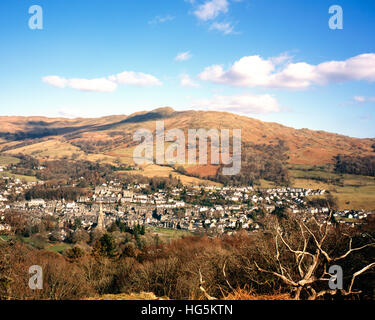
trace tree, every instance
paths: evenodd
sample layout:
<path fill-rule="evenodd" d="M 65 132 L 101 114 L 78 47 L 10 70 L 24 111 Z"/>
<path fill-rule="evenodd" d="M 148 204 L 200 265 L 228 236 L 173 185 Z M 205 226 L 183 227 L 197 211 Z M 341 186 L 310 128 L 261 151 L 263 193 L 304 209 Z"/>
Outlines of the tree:
<path fill-rule="evenodd" d="M 103 235 L 103 232 L 97 229 L 94 229 L 94 230 L 90 232 L 90 243 L 91 245 L 95 245 Z"/>
<path fill-rule="evenodd" d="M 126 243 L 122 248 L 122 255 L 125 257 L 136 257 L 137 255 L 137 250 L 134 244 L 132 243 Z"/>
<path fill-rule="evenodd" d="M 72 228 L 73 230 L 77 230 L 81 228 L 82 227 L 82 223 L 80 219 L 78 218 L 77 217 L 74 221 L 74 224 Z"/>
<path fill-rule="evenodd" d="M 287 209 L 286 206 L 282 205 L 284 206 L 277 206 L 272 213 L 272 214 L 276 215 L 279 219 L 286 219 L 287 217 L 286 213 Z"/>
<path fill-rule="evenodd" d="M 308 205 L 315 207 L 324 208 L 331 208 L 335 210 L 337 210 L 338 206 L 338 202 L 337 198 L 332 196 L 332 194 L 328 194 L 323 198 L 318 198 L 320 197 L 314 198 L 312 198 L 312 199 L 308 201 Z"/>
<path fill-rule="evenodd" d="M 117 222 L 113 222 L 109 228 L 108 227 L 108 232 L 113 233 L 113 232 L 120 231 L 120 227 L 118 226 Z"/>
<path fill-rule="evenodd" d="M 90 237 L 87 231 L 83 230 L 76 230 L 73 234 L 71 239 L 72 243 L 78 243 L 82 242 L 85 243 L 89 242 L 90 238 Z"/>
<path fill-rule="evenodd" d="M 106 256 L 112 258 L 116 256 L 117 254 L 117 247 L 114 239 L 112 235 L 107 233 L 106 233 L 99 239 L 97 248 L 102 256 Z"/>
<path fill-rule="evenodd" d="M 275 263 L 272 269 L 266 269 L 259 266 L 257 262 L 253 262 L 259 272 L 270 274 L 280 279 L 294 294 L 295 299 L 301 299 L 302 294 L 312 301 L 327 294 L 334 295 L 339 294 L 346 296 L 360 293 L 360 291 L 354 291 L 354 283 L 357 277 L 375 266 L 375 262 L 370 263 L 363 267 L 351 273 L 351 280 L 347 290 L 343 289 L 327 290 L 328 282 L 334 276 L 327 271 L 331 265 L 341 261 L 341 263 L 350 255 L 371 246 L 375 246 L 375 242 L 369 243 L 353 248 L 353 238 L 348 235 L 349 240 L 348 249 L 340 255 L 337 250 L 330 250 L 328 240 L 334 231 L 334 226 L 330 223 L 332 212 L 327 220 L 320 224 L 314 217 L 308 223 L 302 220 L 296 221 L 299 232 L 294 232 L 289 228 L 282 228 L 278 220 L 274 225 L 274 235 Z M 286 259 L 288 255 L 292 259 Z"/>
<path fill-rule="evenodd" d="M 84 251 L 79 247 L 76 246 L 72 248 L 66 250 L 65 254 L 68 259 L 72 260 L 76 260 L 84 256 Z"/>
<path fill-rule="evenodd" d="M 60 237 L 60 235 L 58 231 L 54 231 L 50 234 L 49 239 L 49 241 L 54 242 L 55 242 L 59 241 Z"/>
<path fill-rule="evenodd" d="M 145 225 L 142 225 L 140 228 L 140 233 L 141 235 L 145 235 Z"/>

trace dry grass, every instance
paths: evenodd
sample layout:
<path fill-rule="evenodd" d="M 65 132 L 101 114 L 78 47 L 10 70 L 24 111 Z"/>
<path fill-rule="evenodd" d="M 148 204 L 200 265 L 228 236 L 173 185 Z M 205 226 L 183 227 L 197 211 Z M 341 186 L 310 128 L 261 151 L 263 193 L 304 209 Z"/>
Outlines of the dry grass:
<path fill-rule="evenodd" d="M 267 144 L 274 143 L 279 139 L 286 141 L 289 148 L 290 163 L 303 164 L 319 164 L 332 162 L 332 157 L 338 154 L 360 154 L 364 156 L 373 154 L 371 146 L 375 141 L 374 139 L 365 139 L 353 138 L 327 132 L 304 129 L 298 130 L 275 123 L 264 122 L 254 119 L 229 113 L 220 112 L 187 111 L 177 112 L 171 109 L 163 112 L 157 119 L 164 120 L 165 130 L 179 128 L 183 130 L 204 128 L 209 129 L 242 129 L 242 141 L 260 144 Z M 143 119 L 139 118 L 135 121 L 123 121 L 127 116 L 114 116 L 95 119 L 56 119 L 40 117 L 0 117 L 0 126 L 3 132 L 13 133 L 18 132 L 28 132 L 48 126 L 49 129 L 76 128 L 80 136 L 94 140 L 112 141 L 113 137 L 108 133 L 117 131 L 132 134 L 138 129 L 142 128 L 154 131 L 156 117 L 150 117 L 151 113 L 144 112 L 137 115 L 142 115 Z M 60 138 L 65 135 L 61 133 Z M 51 140 L 57 137 L 50 137 Z M 6 144 L 10 146 L 11 142 Z M 115 150 L 107 150 L 110 152 Z"/>
<path fill-rule="evenodd" d="M 112 157 L 114 157 L 114 159 L 120 159 L 121 163 L 124 164 L 130 164 L 128 165 L 134 164 L 133 155 L 133 154 L 135 147 L 128 147 L 124 146 L 120 148 L 117 148 L 111 151 L 106 153 L 106 155 L 108 155 Z"/>
<path fill-rule="evenodd" d="M 188 165 L 183 167 L 185 168 L 185 169 L 188 174 L 194 175 L 198 176 L 203 177 L 215 176 L 217 173 L 219 169 L 219 166 L 215 165 Z"/>
<path fill-rule="evenodd" d="M 340 210 L 357 210 L 361 209 L 366 210 L 375 210 L 375 178 L 357 175 L 347 174 L 341 175 L 328 171 L 320 171 L 316 170 L 312 171 L 305 171 L 296 169 L 289 171 L 292 177 L 294 178 L 292 183 L 293 187 L 302 188 L 306 188 L 326 190 L 330 191 L 334 197 L 338 198 L 338 206 Z M 330 179 L 340 179 L 344 185 L 340 186 L 315 180 L 315 179 L 320 177 Z"/>
<path fill-rule="evenodd" d="M 15 149 L 10 150 L 5 152 L 10 155 L 15 154 L 21 154 L 30 155 L 35 157 L 39 159 L 49 157 L 52 159 L 60 159 L 64 157 L 71 157 L 75 153 L 80 155 L 80 158 L 84 154 L 82 150 L 66 142 L 56 139 L 52 139 L 54 140 L 49 140 Z"/>
<path fill-rule="evenodd" d="M 11 164 L 16 164 L 20 162 L 21 161 L 17 158 L 9 156 L 0 156 L 0 166 L 7 166 Z"/>
<path fill-rule="evenodd" d="M 293 300 L 290 296 L 290 295 L 285 293 L 283 294 L 263 295 L 257 295 L 253 292 L 246 289 L 237 289 L 232 293 L 231 293 L 224 298 L 223 300 Z"/>
<path fill-rule="evenodd" d="M 289 294 L 260 295 L 254 293 L 245 289 L 238 289 L 226 296 L 223 300 L 229 300 L 233 301 L 238 300 L 281 300 L 293 300 Z M 152 293 L 140 292 L 142 293 L 120 294 L 109 294 L 101 296 L 93 297 L 84 300 L 95 300 L 99 301 L 108 300 L 120 300 L 124 301 L 139 300 L 171 300 L 167 297 L 158 297 Z"/>
<path fill-rule="evenodd" d="M 35 182 L 39 180 L 34 176 L 28 176 L 16 174 L 14 174 L 8 171 L 2 171 L 4 172 L 0 172 L 0 177 L 10 177 L 14 179 L 18 179 L 22 181 L 31 182 Z"/>
<path fill-rule="evenodd" d="M 169 298 L 165 297 L 158 297 L 153 294 L 153 293 L 142 292 L 137 294 L 136 293 L 126 294 L 110 294 L 84 299 L 87 300 L 95 300 L 97 301 L 110 300 L 114 301 L 115 300 L 129 301 L 136 300 L 150 300 L 148 301 L 155 300 L 169 300 Z"/>
<path fill-rule="evenodd" d="M 275 183 L 273 182 L 262 179 L 261 180 L 260 178 L 258 187 L 261 188 L 273 188 L 277 187 Z"/>
<path fill-rule="evenodd" d="M 59 139 L 54 139 L 45 141 L 38 143 L 7 151 L 4 153 L 11 155 L 22 154 L 32 156 L 40 160 L 58 160 L 64 158 L 72 159 L 72 155 L 76 155 L 76 160 L 85 160 L 94 162 L 99 161 L 99 162 L 114 165 L 115 163 L 116 157 L 109 155 L 97 153 L 98 154 L 87 154 L 77 147 L 67 142 L 63 141 Z"/>
<path fill-rule="evenodd" d="M 150 178 L 154 177 L 169 178 L 170 175 L 175 178 L 180 179 L 183 184 L 190 185 L 214 185 L 221 186 L 221 184 L 219 183 L 193 177 L 183 175 L 176 172 L 171 167 L 161 166 L 152 164 L 146 166 L 141 169 L 143 170 L 135 171 L 127 171 L 127 173 L 132 174 L 139 174 Z"/>

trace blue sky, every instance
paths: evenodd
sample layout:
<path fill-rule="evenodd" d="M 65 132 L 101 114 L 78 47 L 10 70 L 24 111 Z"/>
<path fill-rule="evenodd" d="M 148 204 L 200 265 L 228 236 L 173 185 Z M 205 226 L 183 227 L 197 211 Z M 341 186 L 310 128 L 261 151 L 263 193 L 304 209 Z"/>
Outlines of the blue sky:
<path fill-rule="evenodd" d="M 194 109 L 230 111 L 267 121 L 277 122 L 294 127 L 329 131 L 357 137 L 375 137 L 375 40 L 375 0 L 329 0 L 302 1 L 292 0 L 84 0 L 2 0 L 0 4 L 2 15 L 0 22 L 0 115 L 81 116 L 93 117 L 114 114 L 127 114 L 169 105 L 177 110 Z M 340 5 L 343 10 L 344 29 L 331 31 L 328 24 L 331 15 L 327 10 L 333 5 Z M 29 29 L 29 8 L 38 4 L 43 10 L 43 30 Z"/>

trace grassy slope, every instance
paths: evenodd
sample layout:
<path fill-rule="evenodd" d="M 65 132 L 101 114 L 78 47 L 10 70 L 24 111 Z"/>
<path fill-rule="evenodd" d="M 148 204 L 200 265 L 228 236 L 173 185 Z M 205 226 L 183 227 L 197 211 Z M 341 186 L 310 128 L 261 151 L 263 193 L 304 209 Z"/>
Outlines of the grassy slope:
<path fill-rule="evenodd" d="M 53 159 L 63 158 L 64 156 L 69 158 L 75 153 L 82 156 L 83 152 L 78 148 L 68 143 L 55 139 L 41 142 L 10 150 L 5 152 L 10 155 L 15 154 L 19 154 L 19 153 L 33 156 L 37 158 L 46 158 L 47 156 Z"/>
<path fill-rule="evenodd" d="M 149 226 L 148 228 L 147 226 L 147 233 L 153 235 L 157 235 L 161 238 L 162 242 L 164 240 L 168 241 L 172 239 L 176 239 L 184 237 L 192 236 L 194 235 L 190 232 L 182 230 L 171 229 L 167 229 Z"/>
<path fill-rule="evenodd" d="M 68 249 L 72 247 L 72 245 L 64 243 L 57 243 L 52 245 L 45 249 L 56 253 L 61 253 L 66 249 Z"/>
<path fill-rule="evenodd" d="M 141 169 L 143 170 L 131 171 L 126 171 L 126 173 L 135 175 L 139 174 L 150 178 L 153 177 L 169 178 L 170 173 L 174 178 L 179 178 L 182 183 L 189 185 L 215 185 L 220 186 L 221 184 L 214 182 L 206 180 L 188 176 L 183 175 L 176 172 L 170 167 L 155 165 L 148 165 Z"/>
<path fill-rule="evenodd" d="M 0 156 L 0 166 L 7 166 L 12 164 L 16 164 L 20 162 L 21 161 L 17 158 L 10 156 Z"/>
<path fill-rule="evenodd" d="M 8 177 L 17 178 L 21 180 L 22 181 L 31 182 L 35 182 L 39 180 L 34 176 L 29 176 L 14 174 L 8 171 L 2 171 L 4 172 L 0 172 L 0 177 Z"/>
<path fill-rule="evenodd" d="M 361 154 L 366 155 L 373 154 L 371 146 L 375 141 L 374 139 L 358 139 L 327 132 L 304 129 L 298 130 L 275 123 L 269 123 L 250 118 L 229 113 L 219 112 L 188 111 L 176 112 L 172 109 L 159 109 L 151 112 L 138 113 L 137 115 L 104 117 L 96 119 L 52 119 L 39 117 L 35 118 L 9 117 L 0 117 L 0 131 L 11 133 L 20 132 L 31 133 L 36 130 L 51 129 L 56 130 L 58 136 L 50 136 L 44 139 L 49 140 L 59 140 L 67 142 L 82 140 L 92 142 L 99 141 L 103 143 L 108 142 L 108 149 L 102 150 L 105 154 L 118 153 L 119 149 L 125 147 L 118 144 L 110 145 L 117 139 L 113 137 L 120 137 L 125 133 L 132 137 L 136 130 L 142 128 L 154 131 L 155 125 L 155 120 L 164 120 L 166 130 L 180 128 L 184 130 L 202 128 L 209 129 L 213 128 L 224 129 L 242 128 L 242 140 L 259 144 L 276 143 L 278 138 L 286 141 L 290 149 L 289 155 L 291 163 L 308 164 L 315 164 L 332 162 L 332 157 L 339 153 L 348 154 Z M 40 156 L 48 155 L 52 158 L 58 150 L 69 153 L 80 152 L 71 145 L 67 146 L 51 146 L 48 141 L 39 142 L 35 150 L 31 151 L 32 147 L 25 147 L 27 152 L 40 151 Z M 10 141 L 4 144 L 10 147 L 15 143 Z M 49 152 L 44 150 L 48 148 L 52 150 Z"/>
<path fill-rule="evenodd" d="M 375 210 L 375 178 L 371 177 L 346 174 L 342 175 L 334 173 L 329 170 L 316 170 L 306 171 L 307 167 L 305 165 L 303 168 L 294 166 L 290 170 L 291 177 L 293 178 L 292 186 L 298 187 L 329 190 L 334 196 L 338 198 L 339 209 L 354 209 Z M 340 179 L 343 185 L 337 185 L 316 180 L 320 178 L 327 179 Z"/>
<path fill-rule="evenodd" d="M 72 245 L 70 244 L 60 242 L 52 243 L 48 241 L 41 241 L 37 239 L 30 237 L 19 237 L 4 235 L 0 235 L 0 237 L 3 241 L 7 241 L 11 239 L 14 239 L 19 240 L 33 247 L 38 249 L 42 249 L 61 254 L 64 250 L 72 247 Z"/>

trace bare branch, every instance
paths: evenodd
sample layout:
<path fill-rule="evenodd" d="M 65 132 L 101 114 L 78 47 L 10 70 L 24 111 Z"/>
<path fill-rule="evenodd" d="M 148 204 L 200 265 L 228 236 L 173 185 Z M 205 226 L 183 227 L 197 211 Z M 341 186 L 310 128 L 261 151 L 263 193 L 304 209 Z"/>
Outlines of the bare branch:
<path fill-rule="evenodd" d="M 290 246 L 284 239 L 279 231 L 278 232 L 278 236 L 279 234 L 280 238 L 284 244 L 288 249 L 290 251 L 293 253 L 298 254 L 303 254 L 308 255 L 312 257 L 314 256 L 310 253 L 305 251 L 295 250 L 293 250 Z"/>
<path fill-rule="evenodd" d="M 352 245 L 352 238 L 350 238 L 349 249 L 346 253 L 339 257 L 333 259 L 333 261 L 337 261 L 345 258 L 351 253 L 355 251 L 358 251 L 363 249 L 367 247 L 374 246 L 375 246 L 375 243 L 373 243 L 367 244 L 361 247 L 355 248 L 353 250 Z"/>
<path fill-rule="evenodd" d="M 297 255 L 296 260 L 296 261 L 298 265 L 298 269 L 301 277 L 303 278 L 305 274 L 303 270 L 302 269 L 302 264 L 305 257 L 308 253 L 306 251 L 308 242 L 305 236 L 304 231 L 301 224 L 299 223 L 297 224 L 299 225 L 301 232 L 302 236 L 304 240 L 304 244 L 303 251 L 301 254 Z"/>
<path fill-rule="evenodd" d="M 280 270 L 282 275 L 284 275 L 284 269 L 279 258 L 280 256 L 280 254 L 278 246 L 278 236 L 276 236 L 275 239 L 276 256 L 276 259 L 279 264 Z"/>
<path fill-rule="evenodd" d="M 278 277 L 282 280 L 287 284 L 292 286 L 297 287 L 298 285 L 297 283 L 287 278 L 287 277 L 276 272 L 266 270 L 259 267 L 256 262 L 254 262 L 259 272 L 269 273 L 274 275 Z"/>
<path fill-rule="evenodd" d="M 357 276 L 358 276 L 365 272 L 371 268 L 375 266 L 375 262 L 373 262 L 362 269 L 354 273 L 352 279 L 348 292 L 351 293 L 352 288 L 354 284 L 354 282 Z"/>
<path fill-rule="evenodd" d="M 227 284 L 232 291 L 235 291 L 233 287 L 231 285 L 227 279 L 225 270 L 226 266 L 226 261 L 223 266 L 222 273 L 223 271 L 224 278 Z"/>
<path fill-rule="evenodd" d="M 324 249 L 323 251 L 322 245 L 323 241 L 318 241 L 314 233 L 302 222 L 303 225 L 311 236 L 313 237 L 315 243 L 319 250 L 326 258 L 328 262 L 332 261 L 332 259 Z M 323 237 L 324 237 L 325 240 L 326 235 L 326 233 Z"/>
<path fill-rule="evenodd" d="M 203 282 L 203 279 L 202 274 L 200 268 L 199 270 L 199 287 L 200 289 L 208 300 L 218 300 L 218 299 L 209 295 L 203 286 L 205 282 L 204 280 Z"/>

